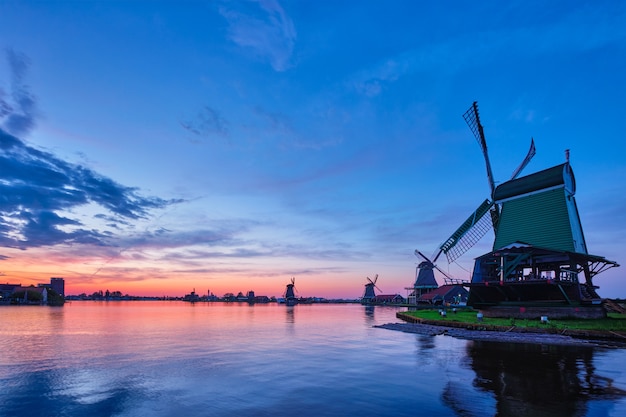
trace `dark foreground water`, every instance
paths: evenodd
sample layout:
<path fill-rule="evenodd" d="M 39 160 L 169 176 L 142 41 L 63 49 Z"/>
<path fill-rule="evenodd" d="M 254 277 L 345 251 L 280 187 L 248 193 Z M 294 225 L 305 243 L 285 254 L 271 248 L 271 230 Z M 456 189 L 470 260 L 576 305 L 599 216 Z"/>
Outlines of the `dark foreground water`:
<path fill-rule="evenodd" d="M 353 305 L 300 305 L 296 306 L 166 302 L 74 302 L 63 307 L 0 307 L 0 416 L 300 416 L 626 416 L 626 350 L 472 342 L 445 336 L 424 336 L 376 328 L 376 324 L 396 322 L 396 308 Z"/>

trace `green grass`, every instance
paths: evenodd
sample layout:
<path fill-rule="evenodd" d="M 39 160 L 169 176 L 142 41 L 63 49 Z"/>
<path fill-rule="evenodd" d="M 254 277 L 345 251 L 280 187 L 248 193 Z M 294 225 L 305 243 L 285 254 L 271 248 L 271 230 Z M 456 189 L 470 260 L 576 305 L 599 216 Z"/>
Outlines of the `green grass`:
<path fill-rule="evenodd" d="M 450 309 L 446 309 L 447 315 L 443 318 L 437 310 L 421 310 L 404 312 L 405 314 L 426 320 L 446 322 L 455 322 L 476 324 L 481 323 L 485 325 L 509 327 L 539 328 L 546 329 L 564 330 L 568 329 L 575 330 L 584 330 L 615 331 L 626 332 L 626 315 L 622 314 L 609 313 L 607 319 L 561 319 L 555 320 L 549 319 L 549 323 L 543 323 L 538 319 L 533 320 L 527 319 L 501 318 L 490 318 L 484 317 L 480 323 L 477 319 L 477 311 L 471 310 L 460 310 L 454 313 Z"/>

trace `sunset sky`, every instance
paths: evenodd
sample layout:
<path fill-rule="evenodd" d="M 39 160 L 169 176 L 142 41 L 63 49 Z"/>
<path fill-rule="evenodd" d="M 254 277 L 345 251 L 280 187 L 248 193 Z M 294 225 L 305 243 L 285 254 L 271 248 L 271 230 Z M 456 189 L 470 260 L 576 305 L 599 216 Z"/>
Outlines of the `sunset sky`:
<path fill-rule="evenodd" d="M 624 265 L 596 277 L 601 297 L 626 297 L 626 2 L 620 1 L 336 1 L 6 1 L 0 4 L 0 282 L 33 284 L 64 276 L 67 294 L 107 290 L 139 295 L 182 295 L 193 290 L 218 294 L 254 290 L 258 295 L 280 296 L 292 276 L 300 296 L 360 298 L 367 278 L 379 274 L 378 287 L 385 293 L 405 294 L 415 277 L 415 248 L 429 255 L 490 195 L 481 151 L 461 115 L 477 100 L 497 183 L 506 181 L 525 155 L 533 136 L 538 151 L 523 175 L 564 163 L 566 148 L 577 180 L 577 201 L 589 251 Z M 492 232 L 453 265 L 441 258 L 439 266 L 459 278 L 468 280 L 474 257 L 491 250 Z"/>

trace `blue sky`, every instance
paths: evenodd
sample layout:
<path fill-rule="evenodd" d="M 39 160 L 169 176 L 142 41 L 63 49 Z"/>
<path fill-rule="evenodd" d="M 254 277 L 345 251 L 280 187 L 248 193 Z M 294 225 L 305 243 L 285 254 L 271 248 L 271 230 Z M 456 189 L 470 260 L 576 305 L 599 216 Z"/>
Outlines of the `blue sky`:
<path fill-rule="evenodd" d="M 69 291 L 108 289 L 122 292 L 183 294 L 193 289 L 218 293 L 252 290 L 278 296 L 293 275 L 301 295 L 359 297 L 367 276 L 380 275 L 378 286 L 386 293 L 401 292 L 414 281 L 416 248 L 430 255 L 489 194 L 482 154 L 461 116 L 473 101 L 478 101 L 496 181 L 506 181 L 525 155 L 532 136 L 538 150 L 525 175 L 563 162 L 568 148 L 578 185 L 576 196 L 589 251 L 623 264 L 626 245 L 626 144 L 626 3 L 617 1 L 430 2 L 420 1 L 110 1 L 0 2 L 0 120 L 7 172 L 24 172 L 18 181 L 6 182 L 3 215 L 0 271 L 5 281 L 39 282 L 51 276 L 66 276 Z M 626 297 L 623 268 L 613 269 L 595 278 L 602 296 Z M 491 249 L 492 233 L 454 265 L 438 264 L 460 278 L 467 279 L 475 257 Z"/>

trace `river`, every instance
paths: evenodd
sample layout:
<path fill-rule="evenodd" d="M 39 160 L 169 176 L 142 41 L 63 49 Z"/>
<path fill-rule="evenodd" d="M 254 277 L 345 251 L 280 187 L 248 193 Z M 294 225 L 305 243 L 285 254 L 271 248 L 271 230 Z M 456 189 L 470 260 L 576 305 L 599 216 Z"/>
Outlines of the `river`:
<path fill-rule="evenodd" d="M 422 416 L 626 416 L 626 349 L 613 349 L 468 341 L 446 336 L 428 336 L 383 329 L 373 326 L 397 321 L 394 307 L 366 307 L 355 304 L 315 304 L 290 307 L 275 304 L 203 303 L 192 304 L 178 301 L 125 301 L 115 302 L 75 301 L 62 307 L 24 306 L 0 306 L 0 416 L 186 416 Z"/>

